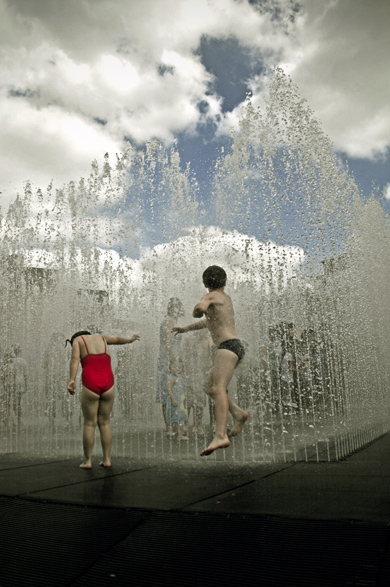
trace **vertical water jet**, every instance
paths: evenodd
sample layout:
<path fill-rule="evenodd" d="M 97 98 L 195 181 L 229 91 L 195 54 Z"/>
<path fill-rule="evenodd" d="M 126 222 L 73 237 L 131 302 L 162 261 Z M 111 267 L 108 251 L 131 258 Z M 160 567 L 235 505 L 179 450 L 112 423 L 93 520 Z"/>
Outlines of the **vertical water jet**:
<path fill-rule="evenodd" d="M 232 460 L 272 461 L 317 458 L 340 458 L 387 430 L 389 366 L 386 355 L 390 333 L 388 298 L 390 271 L 388 267 L 389 226 L 375 197 L 365 202 L 348 170 L 342 167 L 318 121 L 291 81 L 277 69 L 266 101 L 258 108 L 248 99 L 237 133 L 232 134 L 231 146 L 216 162 L 213 189 L 215 207 L 205 210 L 200 199 L 198 185 L 189 167 L 183 170 L 176 144 L 168 149 L 155 139 L 140 151 L 130 148 L 113 163 L 105 156 L 102 166 L 93 161 L 91 175 L 54 192 L 50 185 L 45 193 L 26 182 L 24 193 L 13 200 L 0 226 L 0 300 L 3 329 L 1 375 L 1 452 L 23 451 L 50 454 L 73 454 L 79 452 L 80 408 L 77 399 L 66 395 L 66 375 L 69 353 L 62 345 L 69 335 L 83 327 L 126 335 L 138 331 L 142 336 L 140 344 L 131 348 L 128 355 L 113 351 L 114 371 L 117 377 L 118 395 L 113 417 L 116 454 L 137 458 L 197 459 L 202 440 L 195 432 L 186 447 L 167 440 L 158 406 L 154 403 L 158 349 L 158 327 L 170 296 L 180 297 L 188 313 L 182 321 L 190 321 L 190 311 L 203 292 L 201 276 L 206 265 L 220 264 L 228 271 L 228 290 L 235 304 L 237 328 L 249 351 L 228 392 L 238 396 L 252 415 L 247 429 L 224 458 Z M 19 422 L 12 371 L 12 356 L 18 344 L 28 365 L 28 388 L 21 398 Z"/>

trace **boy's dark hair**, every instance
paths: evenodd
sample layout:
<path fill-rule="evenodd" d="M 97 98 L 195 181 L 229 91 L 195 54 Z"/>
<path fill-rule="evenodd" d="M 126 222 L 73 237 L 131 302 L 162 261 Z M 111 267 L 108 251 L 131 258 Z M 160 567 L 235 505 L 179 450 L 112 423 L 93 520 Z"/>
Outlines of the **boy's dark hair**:
<path fill-rule="evenodd" d="M 203 282 L 206 287 L 210 289 L 218 289 L 222 287 L 226 284 L 227 275 L 223 268 L 218 266 L 214 265 L 208 267 L 204 272 L 202 278 L 203 278 Z"/>
<path fill-rule="evenodd" d="M 70 342 L 71 346 L 72 346 L 74 339 L 78 337 L 79 336 L 85 335 L 89 335 L 92 333 L 88 331 L 81 331 L 74 333 L 70 340 L 68 338 L 65 343 L 65 347 L 66 347 L 68 342 Z"/>

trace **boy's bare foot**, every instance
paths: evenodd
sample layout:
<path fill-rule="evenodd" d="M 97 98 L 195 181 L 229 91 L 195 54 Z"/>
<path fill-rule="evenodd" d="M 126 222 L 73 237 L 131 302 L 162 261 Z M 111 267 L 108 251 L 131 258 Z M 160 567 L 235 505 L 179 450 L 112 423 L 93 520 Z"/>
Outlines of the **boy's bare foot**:
<path fill-rule="evenodd" d="M 91 463 L 86 462 L 82 462 L 84 463 L 80 464 L 80 468 L 87 469 L 92 469 L 92 467 Z"/>
<path fill-rule="evenodd" d="M 249 416 L 248 412 L 243 411 L 238 415 L 233 417 L 233 427 L 229 433 L 229 437 L 232 437 L 238 435 L 242 430 Z"/>
<path fill-rule="evenodd" d="M 111 468 L 111 462 L 109 461 L 103 462 L 105 461 L 101 461 L 99 464 L 99 466 L 101 466 L 105 468 Z"/>
<path fill-rule="evenodd" d="M 218 438 L 214 438 L 213 440 L 208 447 L 201 452 L 201 456 L 207 456 L 211 454 L 213 452 L 218 449 L 227 448 L 230 444 L 230 442 L 227 436 L 225 436 L 227 437 L 222 439 Z"/>

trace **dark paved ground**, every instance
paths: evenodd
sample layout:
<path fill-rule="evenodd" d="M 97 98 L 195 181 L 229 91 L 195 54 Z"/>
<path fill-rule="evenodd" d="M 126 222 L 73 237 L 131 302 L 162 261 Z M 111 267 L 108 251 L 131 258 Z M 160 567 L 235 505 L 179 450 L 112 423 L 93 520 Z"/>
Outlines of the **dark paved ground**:
<path fill-rule="evenodd" d="M 186 463 L 116 459 L 111 470 L 105 470 L 95 465 L 92 471 L 80 470 L 78 459 L 25 457 L 17 454 L 2 455 L 0 463 L 0 587 L 39 586 L 150 586 L 171 585 L 237 586 L 241 585 L 314 587 L 321 586 L 390 586 L 390 433 L 344 460 L 336 462 L 311 462 L 268 464 L 242 464 L 204 460 Z"/>

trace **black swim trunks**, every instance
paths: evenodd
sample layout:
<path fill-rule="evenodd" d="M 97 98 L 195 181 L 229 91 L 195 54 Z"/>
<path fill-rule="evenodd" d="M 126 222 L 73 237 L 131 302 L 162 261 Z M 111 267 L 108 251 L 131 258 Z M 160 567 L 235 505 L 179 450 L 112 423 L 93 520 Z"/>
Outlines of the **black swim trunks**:
<path fill-rule="evenodd" d="M 223 342 L 218 346 L 218 350 L 221 349 L 225 349 L 231 351 L 237 355 L 240 362 L 242 358 L 243 358 L 245 354 L 245 350 L 243 345 L 241 341 L 238 339 L 230 339 Z"/>

